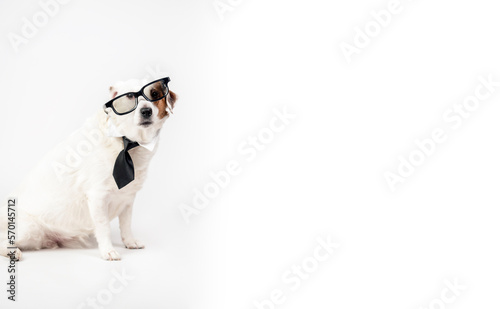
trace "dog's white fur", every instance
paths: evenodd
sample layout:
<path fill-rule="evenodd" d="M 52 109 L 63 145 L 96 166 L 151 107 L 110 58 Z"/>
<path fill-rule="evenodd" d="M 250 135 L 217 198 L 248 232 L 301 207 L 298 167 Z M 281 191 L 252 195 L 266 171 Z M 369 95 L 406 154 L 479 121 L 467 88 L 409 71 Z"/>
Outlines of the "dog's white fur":
<path fill-rule="evenodd" d="M 129 249 L 141 249 L 145 246 L 134 237 L 131 228 L 132 208 L 136 194 L 141 188 L 145 180 L 149 162 L 157 150 L 157 146 L 151 151 L 143 147 L 137 147 L 129 151 L 134 163 L 135 171 L 135 180 L 119 191 L 112 175 L 115 160 L 124 147 L 122 137 L 109 137 L 109 126 L 113 125 L 124 135 L 142 145 L 150 143 L 156 139 L 176 100 L 175 94 L 171 92 L 168 97 L 167 114 L 161 120 L 159 107 L 165 106 L 153 104 L 140 96 L 138 108 L 130 114 L 118 116 L 109 107 L 106 113 L 101 109 L 91 118 L 86 121 L 85 125 L 43 158 L 38 166 L 12 195 L 18 198 L 16 247 L 20 248 L 15 252 L 17 260 L 21 258 L 21 250 L 36 250 L 45 248 L 70 247 L 85 245 L 90 236 L 95 235 L 102 258 L 109 260 L 119 260 L 120 256 L 113 247 L 111 240 L 110 221 L 118 216 L 123 243 Z M 146 82 L 131 79 L 127 82 L 120 82 L 110 88 L 111 97 L 132 91 L 138 91 Z M 0 255 L 7 256 L 9 252 L 7 238 L 7 209 L 0 208 Z M 149 107 L 153 109 L 152 124 L 148 126 L 140 125 L 143 121 L 140 110 L 145 107 Z"/>

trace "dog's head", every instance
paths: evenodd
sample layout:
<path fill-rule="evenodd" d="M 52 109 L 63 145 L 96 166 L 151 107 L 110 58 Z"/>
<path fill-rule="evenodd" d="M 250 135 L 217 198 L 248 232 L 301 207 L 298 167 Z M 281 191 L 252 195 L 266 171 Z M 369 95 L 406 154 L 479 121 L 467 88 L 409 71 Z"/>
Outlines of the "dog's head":
<path fill-rule="evenodd" d="M 167 96 L 159 100 L 154 101 L 148 100 L 141 95 L 137 95 L 137 107 L 132 112 L 122 115 L 116 114 L 111 107 L 106 108 L 106 112 L 111 121 L 120 132 L 130 139 L 142 143 L 148 143 L 156 137 L 163 125 L 165 121 L 171 114 L 177 99 L 175 92 L 169 91 Z M 135 93 L 143 89 L 144 93 L 150 99 L 163 96 L 160 84 L 154 84 L 142 89 L 148 83 L 144 81 L 134 80 L 130 80 L 125 82 L 118 82 L 114 85 L 110 87 L 110 99 L 115 99 L 126 93 Z M 130 94 L 122 98 L 133 100 L 135 99 Z"/>

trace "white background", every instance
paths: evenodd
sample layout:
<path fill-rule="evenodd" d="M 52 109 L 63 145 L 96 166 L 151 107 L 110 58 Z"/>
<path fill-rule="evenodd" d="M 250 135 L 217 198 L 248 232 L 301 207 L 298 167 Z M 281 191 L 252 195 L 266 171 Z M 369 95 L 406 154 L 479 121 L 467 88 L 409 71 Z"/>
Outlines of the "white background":
<path fill-rule="evenodd" d="M 1 1 L 0 6 L 0 47 L 1 123 L 0 196 L 6 198 L 42 155 L 80 126 L 107 101 L 107 89 L 114 81 L 147 77 L 149 70 L 159 70 L 172 78 L 171 87 L 180 97 L 173 117 L 168 120 L 147 181 L 136 202 L 133 227 L 137 237 L 147 245 L 144 251 L 131 251 L 121 247 L 117 223 L 113 223 L 113 240 L 124 260 L 112 263 L 100 260 L 97 248 L 27 252 L 19 265 L 18 303 L 6 301 L 7 259 L 0 260 L 0 308 L 76 308 L 90 297 L 103 296 L 116 269 L 135 277 L 103 308 L 257 308 L 253 302 L 269 299 L 273 290 L 282 290 L 287 300 L 275 308 L 442 308 L 441 294 L 454 279 L 467 288 L 444 307 L 449 308 L 493 308 L 499 306 L 500 273 L 499 174 L 499 95 L 495 93 L 454 130 L 442 117 L 445 111 L 474 93 L 480 75 L 500 80 L 499 7 L 492 0 L 458 1 L 401 0 L 401 11 L 348 63 L 341 50 L 341 42 L 352 44 L 357 30 L 375 19 L 369 12 L 386 9 L 390 1 L 286 1 L 242 0 L 220 18 L 211 0 L 157 1 L 70 1 L 16 52 L 8 37 L 9 33 L 21 34 L 24 16 L 30 20 L 42 9 L 37 1 Z M 232 159 L 242 163 L 242 172 L 187 225 L 177 206 L 191 203 L 195 191 L 210 182 L 210 173 L 221 170 Z M 436 127 L 444 129 L 448 137 L 393 193 L 383 175 L 398 170 L 398 155 L 407 158 L 416 148 L 414 141 L 429 138 Z M 269 125 L 274 108 L 286 109 L 297 117 L 249 163 L 237 150 L 239 144 Z M 330 236 L 342 245 L 307 278 L 295 292 L 280 277 L 295 264 L 299 265 L 315 252 L 317 238 Z"/>

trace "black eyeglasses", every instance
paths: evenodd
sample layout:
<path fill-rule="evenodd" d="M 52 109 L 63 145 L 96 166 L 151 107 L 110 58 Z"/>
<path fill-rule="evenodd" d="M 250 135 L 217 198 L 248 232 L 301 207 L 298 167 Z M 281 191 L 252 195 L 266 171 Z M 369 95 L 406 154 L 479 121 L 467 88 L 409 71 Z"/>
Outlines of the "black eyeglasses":
<path fill-rule="evenodd" d="M 140 96 L 144 97 L 147 101 L 154 102 L 160 100 L 166 97 L 169 93 L 168 82 L 170 82 L 170 77 L 166 77 L 147 84 L 138 92 L 129 92 L 121 95 L 104 104 L 103 109 L 110 108 L 118 115 L 124 115 L 133 112 L 137 108 L 138 104 L 138 97 Z"/>

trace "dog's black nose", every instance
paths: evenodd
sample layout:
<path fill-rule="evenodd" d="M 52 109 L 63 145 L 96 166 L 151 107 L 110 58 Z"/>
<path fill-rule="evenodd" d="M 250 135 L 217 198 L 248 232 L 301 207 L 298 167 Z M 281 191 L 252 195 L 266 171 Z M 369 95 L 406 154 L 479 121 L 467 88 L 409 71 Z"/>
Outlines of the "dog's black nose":
<path fill-rule="evenodd" d="M 150 108 L 141 108 L 140 113 L 141 111 L 142 116 L 145 118 L 150 118 L 152 115 L 152 109 Z"/>

